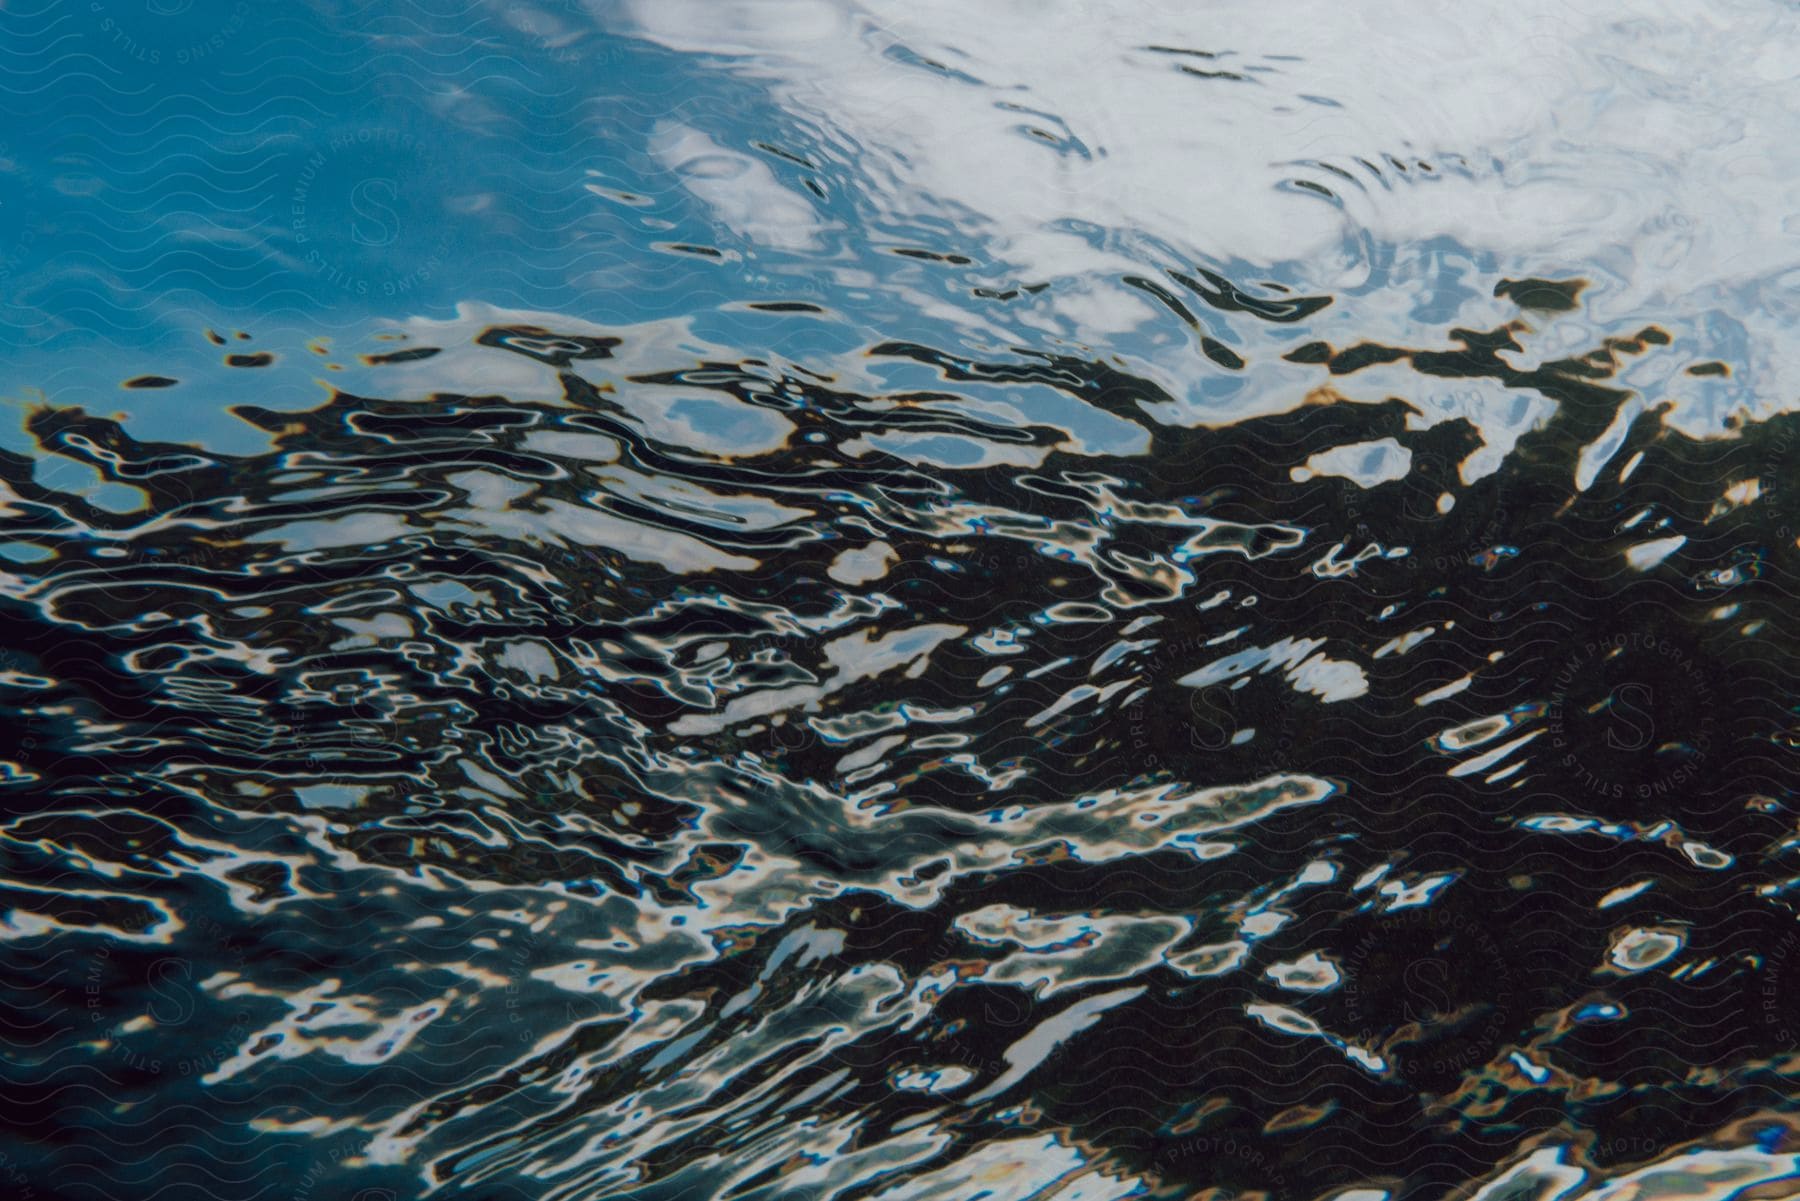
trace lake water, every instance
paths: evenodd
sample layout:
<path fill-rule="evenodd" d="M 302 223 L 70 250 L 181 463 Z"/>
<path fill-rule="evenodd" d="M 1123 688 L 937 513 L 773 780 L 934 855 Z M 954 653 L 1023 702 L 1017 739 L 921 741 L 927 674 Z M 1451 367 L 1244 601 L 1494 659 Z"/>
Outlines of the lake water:
<path fill-rule="evenodd" d="M 31 0 L 0 11 L 0 707 L 0 1193 L 22 1198 L 890 1201 L 1778 1199 L 1800 1189 L 1800 643 L 1800 8 L 1767 0 L 1515 4 L 604 0 L 581 4 Z"/>

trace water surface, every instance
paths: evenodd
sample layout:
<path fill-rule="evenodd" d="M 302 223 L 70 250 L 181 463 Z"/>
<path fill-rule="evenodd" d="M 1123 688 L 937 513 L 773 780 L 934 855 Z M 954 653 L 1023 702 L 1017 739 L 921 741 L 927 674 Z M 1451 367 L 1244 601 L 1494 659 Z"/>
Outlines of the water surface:
<path fill-rule="evenodd" d="M 1794 10 L 1767 3 L 1424 10 L 1414 6 L 775 4 L 256 8 L 125 0 L 8 11 L 3 271 L 10 412 L 0 451 L 5 1147 L 0 1173 L 19 1197 L 933 1198 L 1785 1196 L 1797 1159 L 1794 852 L 1796 502 Z"/>

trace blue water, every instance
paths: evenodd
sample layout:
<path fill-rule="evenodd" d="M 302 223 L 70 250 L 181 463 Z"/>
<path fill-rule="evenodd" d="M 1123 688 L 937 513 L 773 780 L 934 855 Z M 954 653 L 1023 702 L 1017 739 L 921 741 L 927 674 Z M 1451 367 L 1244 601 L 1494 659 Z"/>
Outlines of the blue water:
<path fill-rule="evenodd" d="M 1768 0 L 1507 5 L 630 0 L 558 5 L 72 0 L 0 11 L 0 815 L 0 1181 L 18 1198 L 1094 1198 L 1779 1197 L 1795 1188 L 1800 1032 L 1794 899 L 1800 264 L 1800 11 Z"/>

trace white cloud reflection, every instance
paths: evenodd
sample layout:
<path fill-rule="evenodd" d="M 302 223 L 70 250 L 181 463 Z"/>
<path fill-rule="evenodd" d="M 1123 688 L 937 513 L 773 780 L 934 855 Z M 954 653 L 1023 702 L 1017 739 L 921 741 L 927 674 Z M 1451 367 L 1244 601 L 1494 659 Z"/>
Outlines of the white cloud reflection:
<path fill-rule="evenodd" d="M 1013 319 L 1098 341 L 1166 316 L 1116 279 L 1187 259 L 1259 268 L 1290 286 L 1343 297 L 1314 321 L 1323 338 L 1402 341 L 1458 323 L 1498 324 L 1516 311 L 1490 294 L 1500 274 L 1584 275 L 1594 280 L 1582 310 L 1558 319 L 1557 338 L 1591 345 L 1625 325 L 1658 320 L 1703 353 L 1744 363 L 1736 385 L 1680 390 L 1681 423 L 1695 429 L 1741 403 L 1766 413 L 1799 389 L 1788 330 L 1800 309 L 1800 219 L 1793 216 L 1800 157 L 1790 133 L 1800 125 L 1800 21 L 1792 7 L 1756 0 L 1477 3 L 1452 6 L 1232 0 L 1205 5 L 928 0 L 629 0 L 630 31 L 759 81 L 794 118 L 852 145 L 869 229 L 946 221 L 1025 280 L 1058 280 L 1031 315 Z"/>

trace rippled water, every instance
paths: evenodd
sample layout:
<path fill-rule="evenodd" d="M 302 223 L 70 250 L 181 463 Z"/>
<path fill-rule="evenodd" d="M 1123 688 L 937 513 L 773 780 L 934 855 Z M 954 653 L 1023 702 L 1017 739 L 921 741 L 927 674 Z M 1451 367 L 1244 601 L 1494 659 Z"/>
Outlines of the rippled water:
<path fill-rule="evenodd" d="M 78 0 L 1 13 L 0 284 L 10 414 L 0 435 L 0 781 L 3 815 L 0 1183 L 14 1197 L 1060 1199 L 1777 1198 L 1800 1188 L 1800 929 L 1795 917 L 1800 296 L 1800 12 L 1771 2 L 1431 6 L 765 2 L 276 6 Z"/>

